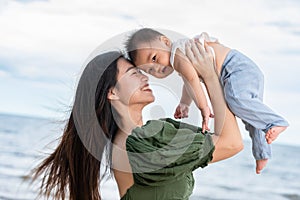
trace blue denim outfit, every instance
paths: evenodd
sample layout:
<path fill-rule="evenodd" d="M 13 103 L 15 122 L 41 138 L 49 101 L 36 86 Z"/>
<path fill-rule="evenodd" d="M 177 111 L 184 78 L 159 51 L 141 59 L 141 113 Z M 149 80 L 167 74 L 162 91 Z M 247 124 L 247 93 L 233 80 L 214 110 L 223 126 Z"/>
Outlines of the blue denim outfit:
<path fill-rule="evenodd" d="M 289 125 L 287 121 L 268 107 L 268 106 L 263 103 L 264 77 L 262 72 L 254 62 L 244 55 L 236 50 L 231 50 L 226 57 L 223 63 L 220 76 L 221 83 L 223 87 L 225 99 L 230 109 L 237 117 L 241 118 L 252 140 L 252 153 L 256 160 L 266 159 L 271 158 L 271 146 L 266 141 L 265 134 L 272 126 L 287 126 Z"/>

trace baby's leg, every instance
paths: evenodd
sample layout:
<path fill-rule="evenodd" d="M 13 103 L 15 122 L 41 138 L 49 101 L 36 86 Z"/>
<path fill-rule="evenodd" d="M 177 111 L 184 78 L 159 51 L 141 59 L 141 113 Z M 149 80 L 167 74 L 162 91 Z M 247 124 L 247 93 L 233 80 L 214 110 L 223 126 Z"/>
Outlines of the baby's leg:
<path fill-rule="evenodd" d="M 262 170 L 266 165 L 268 161 L 268 159 L 263 159 L 261 160 L 256 160 L 256 173 L 259 174 L 260 174 Z"/>
<path fill-rule="evenodd" d="M 269 143 L 275 139 L 288 125 L 288 122 L 282 117 L 276 113 L 266 105 L 264 104 L 262 98 L 263 94 L 263 77 L 255 76 L 251 74 L 247 74 L 240 72 L 228 79 L 224 87 L 225 98 L 228 105 L 231 110 L 234 114 L 254 127 L 258 129 L 262 130 L 267 133 L 270 128 L 274 126 L 274 130 L 269 132 L 269 134 L 266 134 Z M 279 127 L 286 127 L 284 128 L 277 128 Z M 243 82 L 246 81 L 247 83 Z"/>
<path fill-rule="evenodd" d="M 249 124 L 247 122 L 243 121 L 245 125 L 246 130 L 248 131 L 252 141 L 252 152 L 254 157 L 256 161 L 256 173 L 259 174 L 263 170 L 267 163 L 269 158 L 271 158 L 271 146 L 268 144 L 267 143 L 265 139 L 265 135 L 263 131 L 258 129 L 257 129 Z"/>
<path fill-rule="evenodd" d="M 288 126 L 288 122 L 283 118 L 279 115 L 274 112 L 259 99 L 255 98 L 237 97 L 239 98 L 231 97 L 227 97 L 227 101 L 230 108 L 234 114 L 240 118 L 253 126 L 258 129 L 262 130 L 266 133 L 265 138 L 269 144 L 277 138 L 279 134 L 285 130 Z"/>
<path fill-rule="evenodd" d="M 234 114 L 254 127 L 258 129 L 262 130 L 266 133 L 271 127 L 287 127 L 288 125 L 287 121 L 263 103 L 264 78 L 262 73 L 256 64 L 251 60 L 239 52 L 235 52 L 234 57 L 233 55 L 229 61 L 224 61 L 226 65 L 221 75 L 221 80 L 223 83 L 225 98 L 228 105 L 231 110 Z M 284 130 L 275 128 L 273 133 L 267 134 L 270 139 L 270 141 L 277 137 L 279 133 Z"/>
<path fill-rule="evenodd" d="M 278 136 L 281 133 L 287 128 L 288 122 L 283 118 L 279 115 L 274 112 L 259 99 L 257 98 L 248 98 L 241 97 L 230 101 L 235 103 L 229 103 L 229 106 L 233 113 L 240 118 L 253 126 L 258 129 L 262 130 L 266 133 L 265 138 L 270 145 Z"/>
<path fill-rule="evenodd" d="M 275 126 L 271 128 L 267 131 L 266 135 L 266 139 L 269 145 L 270 144 L 279 136 L 280 132 L 281 133 L 288 127 L 286 126 Z"/>

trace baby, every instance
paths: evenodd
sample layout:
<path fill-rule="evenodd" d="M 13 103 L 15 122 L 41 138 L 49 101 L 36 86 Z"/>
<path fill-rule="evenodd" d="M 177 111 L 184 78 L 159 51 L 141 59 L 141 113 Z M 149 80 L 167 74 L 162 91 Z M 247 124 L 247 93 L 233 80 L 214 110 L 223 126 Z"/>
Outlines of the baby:
<path fill-rule="evenodd" d="M 171 74 L 175 70 L 182 75 L 184 83 L 181 100 L 179 105 L 176 110 L 174 117 L 179 118 L 187 117 L 188 113 L 188 107 L 193 99 L 195 104 L 201 112 L 202 116 L 202 131 L 209 130 L 208 125 L 209 117 L 214 117 L 209 107 L 197 73 L 192 65 L 186 60 L 184 55 L 178 56 L 172 53 L 172 43 L 167 37 L 156 31 L 151 29 L 141 29 L 133 35 L 128 41 L 126 46 L 130 59 L 141 69 L 157 78 L 164 78 Z M 170 63 L 170 57 L 173 57 L 173 63 Z M 177 51 L 176 54 L 181 52 Z"/>
<path fill-rule="evenodd" d="M 268 160 L 271 156 L 271 150 L 270 145 L 278 136 L 282 132 L 286 129 L 289 124 L 286 120 L 276 113 L 263 103 L 263 90 L 264 86 L 263 79 L 263 74 L 254 62 L 244 55 L 236 50 L 231 49 L 221 44 L 215 39 L 210 37 L 205 32 L 196 38 L 210 47 L 214 55 L 215 66 L 222 86 L 224 91 L 224 96 L 229 108 L 237 117 L 241 118 L 252 139 L 252 146 L 253 154 L 256 160 L 256 173 L 259 173 L 265 166 Z M 188 116 L 189 106 L 193 100 L 201 112 L 203 120 L 202 125 L 203 130 L 208 130 L 208 121 L 209 117 L 213 117 L 206 100 L 199 78 L 201 76 L 190 63 L 185 60 L 185 44 L 190 40 L 184 39 L 173 42 L 167 37 L 161 33 L 152 29 L 144 28 L 135 32 L 128 40 L 126 46 L 129 57 L 136 65 L 144 71 L 158 78 L 165 78 L 175 70 L 182 76 L 184 83 L 180 103 L 177 107 L 174 116 L 176 118 L 183 118 Z"/>

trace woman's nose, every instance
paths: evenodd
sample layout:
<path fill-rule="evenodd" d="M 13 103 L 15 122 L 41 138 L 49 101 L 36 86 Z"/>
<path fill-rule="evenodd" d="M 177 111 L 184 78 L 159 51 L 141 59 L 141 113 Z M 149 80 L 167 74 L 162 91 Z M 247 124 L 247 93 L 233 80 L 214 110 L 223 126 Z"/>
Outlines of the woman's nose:
<path fill-rule="evenodd" d="M 143 74 L 141 74 L 142 78 L 143 81 L 147 81 L 148 83 L 149 77 L 147 75 Z"/>

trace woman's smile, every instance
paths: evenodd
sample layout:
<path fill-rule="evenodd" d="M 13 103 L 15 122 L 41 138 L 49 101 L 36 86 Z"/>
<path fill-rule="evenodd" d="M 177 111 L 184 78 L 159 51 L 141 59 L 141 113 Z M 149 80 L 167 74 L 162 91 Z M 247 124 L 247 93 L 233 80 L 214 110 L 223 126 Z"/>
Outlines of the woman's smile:
<path fill-rule="evenodd" d="M 145 84 L 141 89 L 143 91 L 152 92 L 151 87 L 150 89 L 149 84 Z"/>

